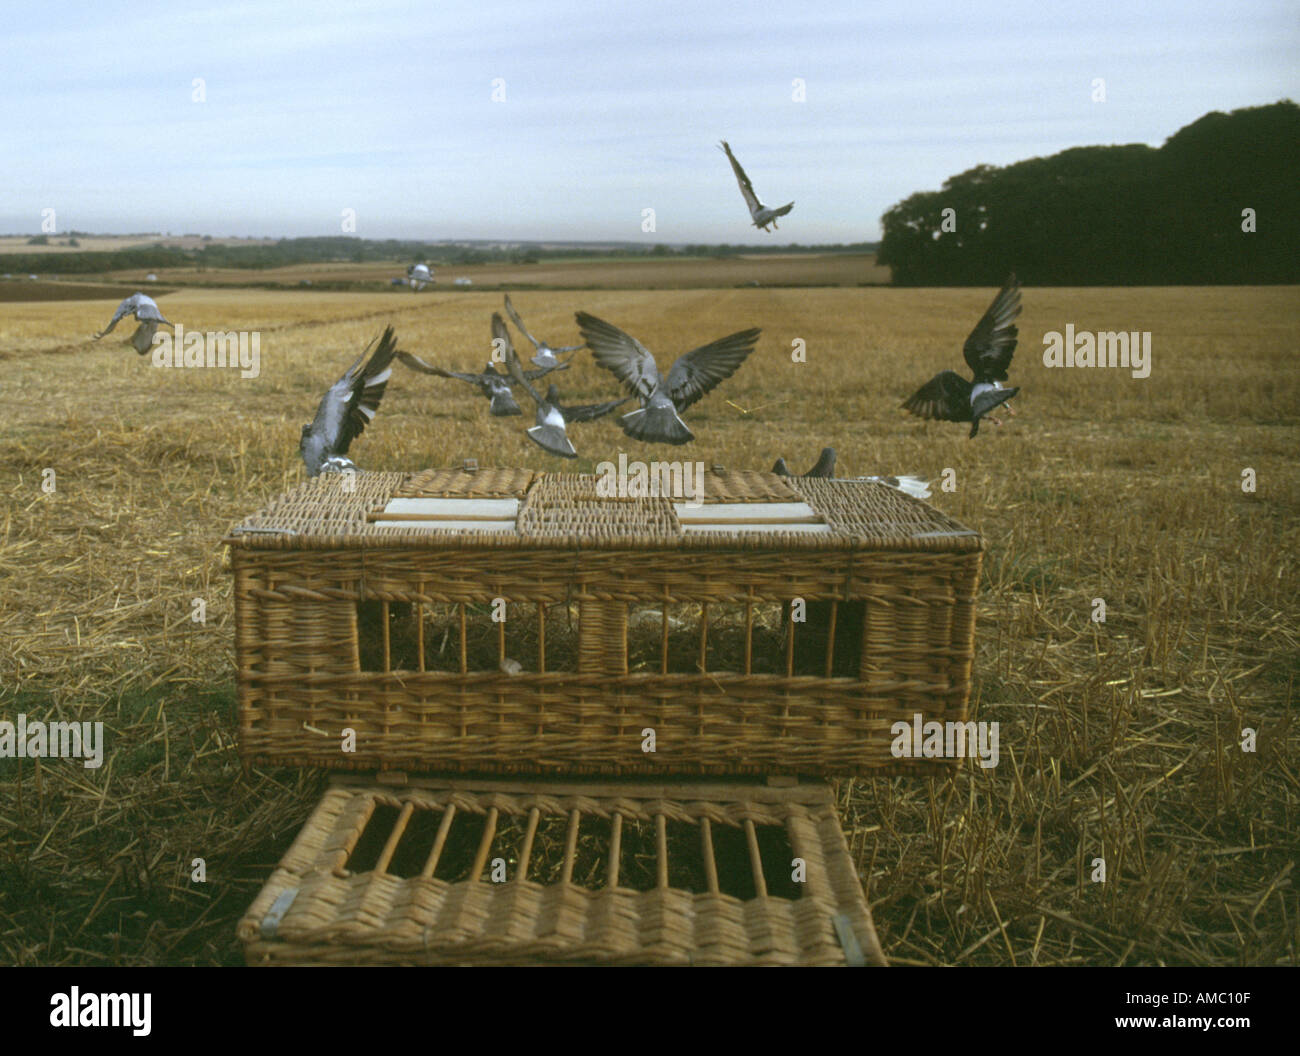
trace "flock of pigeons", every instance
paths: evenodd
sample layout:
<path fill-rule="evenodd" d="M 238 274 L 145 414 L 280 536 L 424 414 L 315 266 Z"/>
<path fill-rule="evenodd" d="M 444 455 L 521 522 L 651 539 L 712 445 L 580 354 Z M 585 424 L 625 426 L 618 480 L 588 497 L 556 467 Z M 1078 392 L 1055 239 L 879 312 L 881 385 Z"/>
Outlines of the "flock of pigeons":
<path fill-rule="evenodd" d="M 687 444 L 695 438 L 680 414 L 733 374 L 752 352 L 762 331 L 755 329 L 742 330 L 682 354 L 664 375 L 649 348 L 617 327 L 583 311 L 575 314 L 583 344 L 554 347 L 532 336 L 506 294 L 505 312 L 534 348 L 533 370 L 523 370 L 504 319 L 494 311 L 491 323 L 494 348 L 507 368 L 501 373 L 490 359 L 480 374 L 449 371 L 397 348 L 391 327 L 349 369 L 323 397 L 313 422 L 303 427 L 301 450 L 310 475 L 353 466 L 345 457 L 351 443 L 375 415 L 396 358 L 412 370 L 468 383 L 488 400 L 489 413 L 497 418 L 522 414 L 511 385 L 522 387 L 536 407 L 535 423 L 526 433 L 546 451 L 565 458 L 577 457 L 567 426 L 600 419 L 635 397 L 640 407 L 621 416 L 620 424 L 625 434 L 643 443 Z M 1020 311 L 1020 288 L 1013 274 L 965 341 L 962 353 L 972 373 L 971 381 L 952 370 L 941 371 L 902 405 L 920 418 L 972 423 L 969 435 L 974 438 L 984 417 L 1000 426 L 992 412 L 1003 406 L 1013 414 L 1009 401 L 1020 389 L 1004 387 L 1019 331 L 1014 322 Z M 532 382 L 572 365 L 572 354 L 585 347 L 591 349 L 596 364 L 612 373 L 627 394 L 598 404 L 565 405 L 553 381 L 543 396 Z M 825 448 L 817 464 L 804 476 L 833 476 L 835 451 Z M 916 493 L 907 483 L 916 478 L 875 478 Z M 773 472 L 791 475 L 783 460 L 778 460 Z"/>
<path fill-rule="evenodd" d="M 642 442 L 681 445 L 695 439 L 680 413 L 734 373 L 752 351 L 762 331 L 754 329 L 737 332 L 681 355 L 663 375 L 649 349 L 619 328 L 585 312 L 576 313 L 583 344 L 554 347 L 530 334 L 507 294 L 504 304 L 506 313 L 533 347 L 532 369 L 524 370 L 504 318 L 494 311 L 491 321 L 492 347 L 504 365 L 504 373 L 489 359 L 481 373 L 452 372 L 398 348 L 391 327 L 365 350 L 322 399 L 313 422 L 303 427 L 300 447 L 309 475 L 352 467 L 346 456 L 351 443 L 374 417 L 392 372 L 394 359 L 417 372 L 460 381 L 474 387 L 488 402 L 489 415 L 503 417 L 522 414 L 511 385 L 520 387 L 535 404 L 535 423 L 526 434 L 543 449 L 560 457 L 577 458 L 577 452 L 568 434 L 568 426 L 600 419 L 635 397 L 641 406 L 622 416 L 620 424 L 626 434 Z M 547 375 L 570 368 L 573 354 L 585 346 L 592 350 L 597 364 L 613 373 L 627 394 L 596 404 L 572 405 L 563 403 L 558 386 L 551 382 L 544 395 L 532 383 Z"/>
<path fill-rule="evenodd" d="M 346 453 L 377 412 L 396 359 L 414 371 L 468 383 L 487 399 L 489 413 L 497 418 L 522 414 L 511 385 L 520 386 L 536 406 L 535 423 L 526 433 L 547 452 L 572 459 L 578 454 L 568 435 L 568 426 L 600 419 L 634 398 L 640 406 L 620 417 L 625 434 L 643 443 L 686 444 L 695 438 L 680 414 L 733 374 L 753 351 L 761 332 L 758 328 L 739 331 L 682 354 L 664 374 L 650 349 L 612 324 L 582 311 L 575 315 L 582 343 L 555 347 L 533 336 L 506 295 L 505 314 L 535 350 L 530 371 L 522 368 L 505 322 L 498 312 L 491 319 L 494 358 L 506 367 L 503 373 L 490 359 L 481 373 L 452 372 L 398 348 L 391 325 L 373 341 L 322 398 L 313 421 L 302 428 L 300 450 L 310 476 L 356 468 Z M 974 438 L 984 417 L 1000 426 L 992 412 L 1001 407 L 1014 414 L 1009 402 L 1019 388 L 1004 388 L 1018 333 L 1015 321 L 1020 311 L 1020 288 L 1013 274 L 967 339 L 962 350 L 973 377 L 969 380 L 952 370 L 941 371 L 901 405 L 920 418 L 971 423 L 970 436 Z M 589 347 L 597 365 L 611 372 L 626 394 L 594 405 L 563 404 L 558 387 L 551 382 L 543 396 L 532 382 L 571 366 L 573 353 Z M 94 337 L 104 338 L 128 314 L 139 323 L 130 343 L 142 355 L 149 351 L 159 325 L 170 325 L 152 298 L 138 292 L 121 302 L 108 326 Z M 776 208 L 764 206 L 726 140 L 719 144 L 728 159 L 755 227 L 765 231 L 793 209 L 793 201 Z M 415 291 L 434 281 L 430 268 L 423 263 L 410 266 L 406 280 Z M 807 476 L 833 476 L 835 450 L 827 448 Z M 874 478 L 919 495 L 925 483 L 910 477 Z M 791 475 L 782 458 L 773 472 Z"/>
<path fill-rule="evenodd" d="M 417 355 L 398 349 L 392 326 L 370 344 L 322 398 L 313 421 L 301 429 L 300 450 L 309 475 L 357 468 L 347 456 L 350 446 L 376 414 L 396 359 L 414 371 L 468 383 L 487 399 L 489 413 L 497 418 L 522 414 L 511 385 L 522 387 L 536 407 L 535 423 L 526 434 L 552 455 L 577 458 L 567 426 L 600 419 L 635 397 L 640 406 L 620 417 L 625 434 L 644 443 L 686 444 L 695 438 L 680 414 L 733 374 L 752 352 L 762 331 L 755 329 L 739 331 L 682 354 L 664 375 L 648 347 L 613 325 L 583 311 L 575 316 L 583 343 L 554 347 L 532 335 L 506 294 L 504 312 L 535 349 L 530 361 L 536 369 L 523 370 L 504 319 L 494 311 L 491 322 L 494 351 L 507 368 L 501 373 L 490 359 L 481 373 L 456 372 L 432 365 Z M 970 436 L 974 438 L 984 417 L 1000 426 L 992 412 L 1001 407 L 1014 414 L 1009 401 L 1020 389 L 1004 387 L 1017 339 L 1021 289 L 1013 274 L 965 341 L 962 353 L 973 375 L 970 380 L 949 369 L 939 373 L 902 404 L 903 408 L 922 418 L 971 423 Z M 558 387 L 552 382 L 543 396 L 532 383 L 551 373 L 569 369 L 575 352 L 589 347 L 597 364 L 612 373 L 627 394 L 598 404 L 570 405 L 562 403 Z M 95 339 L 106 336 L 129 314 L 139 323 L 130 343 L 141 355 L 149 351 L 159 325 L 170 325 L 152 299 L 139 291 L 121 302 L 108 325 Z M 829 447 L 806 476 L 833 476 L 836 453 Z M 916 494 L 911 478 L 876 478 Z M 791 475 L 783 460 L 778 460 L 773 472 Z"/>

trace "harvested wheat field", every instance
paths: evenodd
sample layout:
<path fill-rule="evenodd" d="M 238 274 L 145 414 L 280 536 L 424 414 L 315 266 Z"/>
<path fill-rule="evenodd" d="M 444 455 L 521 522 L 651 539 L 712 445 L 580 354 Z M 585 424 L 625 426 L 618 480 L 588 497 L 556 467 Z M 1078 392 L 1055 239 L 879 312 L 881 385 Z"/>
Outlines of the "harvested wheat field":
<path fill-rule="evenodd" d="M 885 952 L 894 964 L 1300 964 L 1300 732 L 1293 715 L 1300 654 L 1300 377 L 1292 364 L 1300 328 L 1300 288 L 1026 289 L 1011 383 L 1023 386 L 1015 416 L 969 440 L 965 425 L 920 422 L 898 405 L 939 369 L 963 367 L 960 345 L 989 302 L 989 289 L 721 289 L 520 292 L 513 300 L 535 335 L 576 344 L 575 309 L 591 312 L 638 336 L 667 363 L 678 352 L 748 326 L 764 329 L 757 351 L 735 376 L 684 415 L 698 439 L 685 449 L 640 448 L 607 419 L 571 429 L 581 460 L 561 465 L 523 435 L 532 418 L 493 419 L 468 387 L 396 368 L 377 418 L 349 453 L 363 469 L 404 470 L 460 463 L 588 471 L 605 458 L 678 459 L 765 470 L 781 454 L 800 472 L 834 444 L 843 474 L 914 473 L 932 480 L 934 506 L 984 533 L 988 547 L 979 604 L 972 718 L 1000 723 L 1000 765 L 984 770 L 968 759 L 951 779 L 881 778 L 841 782 L 838 801 Z M 302 478 L 297 438 L 324 391 L 390 321 L 402 347 L 450 369 L 481 369 L 500 295 L 457 291 L 421 296 L 185 289 L 160 298 L 163 313 L 189 330 L 260 331 L 260 371 L 155 368 L 128 345 L 132 324 L 95 343 L 114 300 L 0 303 L 0 377 L 7 400 L 0 468 L 0 718 L 103 720 L 107 745 L 99 770 L 72 760 L 0 760 L 0 960 L 21 964 L 232 964 L 242 962 L 235 926 L 325 788 L 320 773 L 240 767 L 235 746 L 231 585 L 220 540 L 229 526 Z M 1152 332 L 1152 371 L 1044 368 L 1043 333 L 1075 330 Z M 614 382 L 583 353 L 556 381 L 570 403 L 611 397 Z M 191 882 L 194 858 L 206 862 L 206 883 Z M 807 363 L 791 362 L 797 339 L 806 343 Z"/>

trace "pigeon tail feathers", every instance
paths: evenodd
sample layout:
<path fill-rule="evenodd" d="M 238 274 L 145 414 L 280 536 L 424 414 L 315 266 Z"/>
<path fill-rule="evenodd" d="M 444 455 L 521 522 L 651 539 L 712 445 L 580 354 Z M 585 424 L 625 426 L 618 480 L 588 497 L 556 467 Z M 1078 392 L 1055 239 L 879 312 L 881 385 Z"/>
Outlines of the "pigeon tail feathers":
<path fill-rule="evenodd" d="M 577 458 L 577 453 L 563 428 L 545 424 L 540 424 L 529 428 L 526 433 L 540 446 L 551 453 L 565 458 Z"/>
<path fill-rule="evenodd" d="M 695 436 L 671 406 L 651 406 L 628 413 L 621 418 L 622 427 L 626 435 L 643 442 L 681 445 L 691 442 Z"/>
<path fill-rule="evenodd" d="M 499 417 L 520 415 L 522 411 L 509 390 L 493 392 L 490 397 L 490 415 Z"/>

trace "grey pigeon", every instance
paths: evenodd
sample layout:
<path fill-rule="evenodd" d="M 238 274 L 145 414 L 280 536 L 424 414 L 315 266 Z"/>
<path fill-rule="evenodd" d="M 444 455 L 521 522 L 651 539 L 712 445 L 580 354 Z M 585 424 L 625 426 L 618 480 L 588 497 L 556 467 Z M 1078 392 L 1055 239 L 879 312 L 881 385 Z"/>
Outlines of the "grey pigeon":
<path fill-rule="evenodd" d="M 121 302 L 108 326 L 94 337 L 97 341 L 112 331 L 120 320 L 130 313 L 140 323 L 130 341 L 140 355 L 146 354 L 151 346 L 159 324 L 173 325 L 164 318 L 155 301 L 141 292 L 137 292 Z"/>
<path fill-rule="evenodd" d="M 990 412 L 1016 395 L 1019 387 L 1004 389 L 1000 383 L 1006 380 L 1019 332 L 1014 322 L 1020 312 L 1020 287 L 1013 273 L 965 342 L 963 350 L 965 360 L 973 372 L 973 381 L 968 381 L 956 372 L 947 369 L 936 375 L 903 404 L 903 408 L 922 418 L 971 423 L 970 438 L 976 437 L 981 419 L 986 416 L 996 425 L 1002 424 Z M 1007 404 L 1008 414 L 1015 411 Z"/>
<path fill-rule="evenodd" d="M 397 358 L 411 369 L 431 375 L 463 381 L 476 387 L 489 401 L 489 411 L 492 416 L 510 416 L 522 413 L 511 392 L 508 376 L 497 372 L 490 360 L 486 365 L 484 371 L 479 374 L 450 371 L 430 364 L 414 354 L 399 351 Z"/>
<path fill-rule="evenodd" d="M 754 225 L 767 232 L 769 223 L 775 229 L 779 227 L 776 222 L 777 218 L 788 214 L 794 205 L 793 201 L 777 208 L 766 207 L 758 198 L 749 178 L 732 152 L 725 139 L 720 145 L 729 160 Z"/>
<path fill-rule="evenodd" d="M 399 350 L 395 355 L 408 368 L 431 375 L 459 380 L 476 387 L 489 401 L 489 411 L 492 416 L 510 416 L 522 414 L 521 410 L 512 393 L 509 375 L 497 371 L 492 362 L 488 360 L 483 372 L 478 374 L 451 371 L 429 364 L 419 356 Z M 535 380 L 555 370 L 568 369 L 569 363 L 557 364 L 553 366 L 526 372 L 525 377 L 530 380 Z"/>
<path fill-rule="evenodd" d="M 323 472 L 357 468 L 346 456 L 351 442 L 360 435 L 377 411 L 392 371 L 392 361 L 397 351 L 393 328 L 389 325 L 378 340 L 378 346 L 372 341 L 357 360 L 329 390 L 322 399 L 312 423 L 302 427 L 300 450 L 309 476 L 314 477 Z M 367 356 L 373 346 L 374 352 Z"/>
<path fill-rule="evenodd" d="M 507 293 L 504 303 L 505 311 L 519 331 L 536 347 L 536 353 L 532 358 L 532 363 L 539 367 L 558 367 L 561 362 L 557 357 L 557 353 L 571 353 L 581 349 L 583 345 L 552 347 L 534 337 L 526 328 L 511 302 Z"/>
<path fill-rule="evenodd" d="M 632 397 L 628 396 L 596 404 L 582 405 L 565 405 L 560 402 L 558 386 L 551 382 L 546 393 L 546 401 L 560 412 L 566 423 L 584 422 L 599 419 L 625 403 Z"/>
<path fill-rule="evenodd" d="M 514 380 L 524 388 L 537 406 L 535 425 L 527 430 L 528 436 L 545 450 L 560 457 L 577 458 L 577 452 L 567 435 L 567 423 L 593 420 L 606 414 L 626 401 L 628 397 L 602 404 L 565 407 L 558 402 L 558 388 L 551 384 L 545 397 L 539 394 L 521 368 L 504 321 L 499 314 L 494 313 L 492 320 L 494 338 L 502 340 L 507 369 Z"/>
<path fill-rule="evenodd" d="M 582 336 L 593 352 L 597 363 L 614 374 L 632 395 L 640 399 L 642 408 L 622 416 L 621 423 L 625 434 L 642 441 L 682 445 L 694 439 L 694 435 L 679 416 L 679 412 L 690 406 L 735 372 L 752 351 L 762 330 L 751 329 L 735 333 L 688 352 L 678 358 L 664 379 L 651 352 L 639 342 L 614 326 L 584 312 L 577 312 L 576 317 Z"/>

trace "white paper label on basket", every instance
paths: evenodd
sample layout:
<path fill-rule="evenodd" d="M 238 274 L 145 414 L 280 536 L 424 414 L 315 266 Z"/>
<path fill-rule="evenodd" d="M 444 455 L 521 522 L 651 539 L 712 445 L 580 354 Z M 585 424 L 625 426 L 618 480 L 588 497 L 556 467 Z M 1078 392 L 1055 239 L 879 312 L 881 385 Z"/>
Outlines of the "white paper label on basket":
<path fill-rule="evenodd" d="M 807 503 L 710 503 L 692 506 L 674 503 L 674 509 L 681 523 L 733 523 L 739 521 L 758 523 L 786 522 L 791 523 L 815 523 L 822 520 Z"/>
<path fill-rule="evenodd" d="M 376 528 L 394 528 L 406 531 L 444 531 L 451 530 L 467 532 L 516 532 L 516 522 L 512 520 L 506 521 L 463 521 L 439 519 L 435 520 L 389 520 L 385 519 L 372 522 Z"/>
<path fill-rule="evenodd" d="M 373 522 L 376 526 L 418 531 L 515 532 L 520 502 L 515 498 L 493 499 L 484 498 L 393 498 Z"/>
<path fill-rule="evenodd" d="M 829 534 L 831 529 L 808 503 L 719 503 L 700 506 L 673 505 L 684 532 L 740 532 L 771 533 L 788 532 L 814 534 Z"/>

